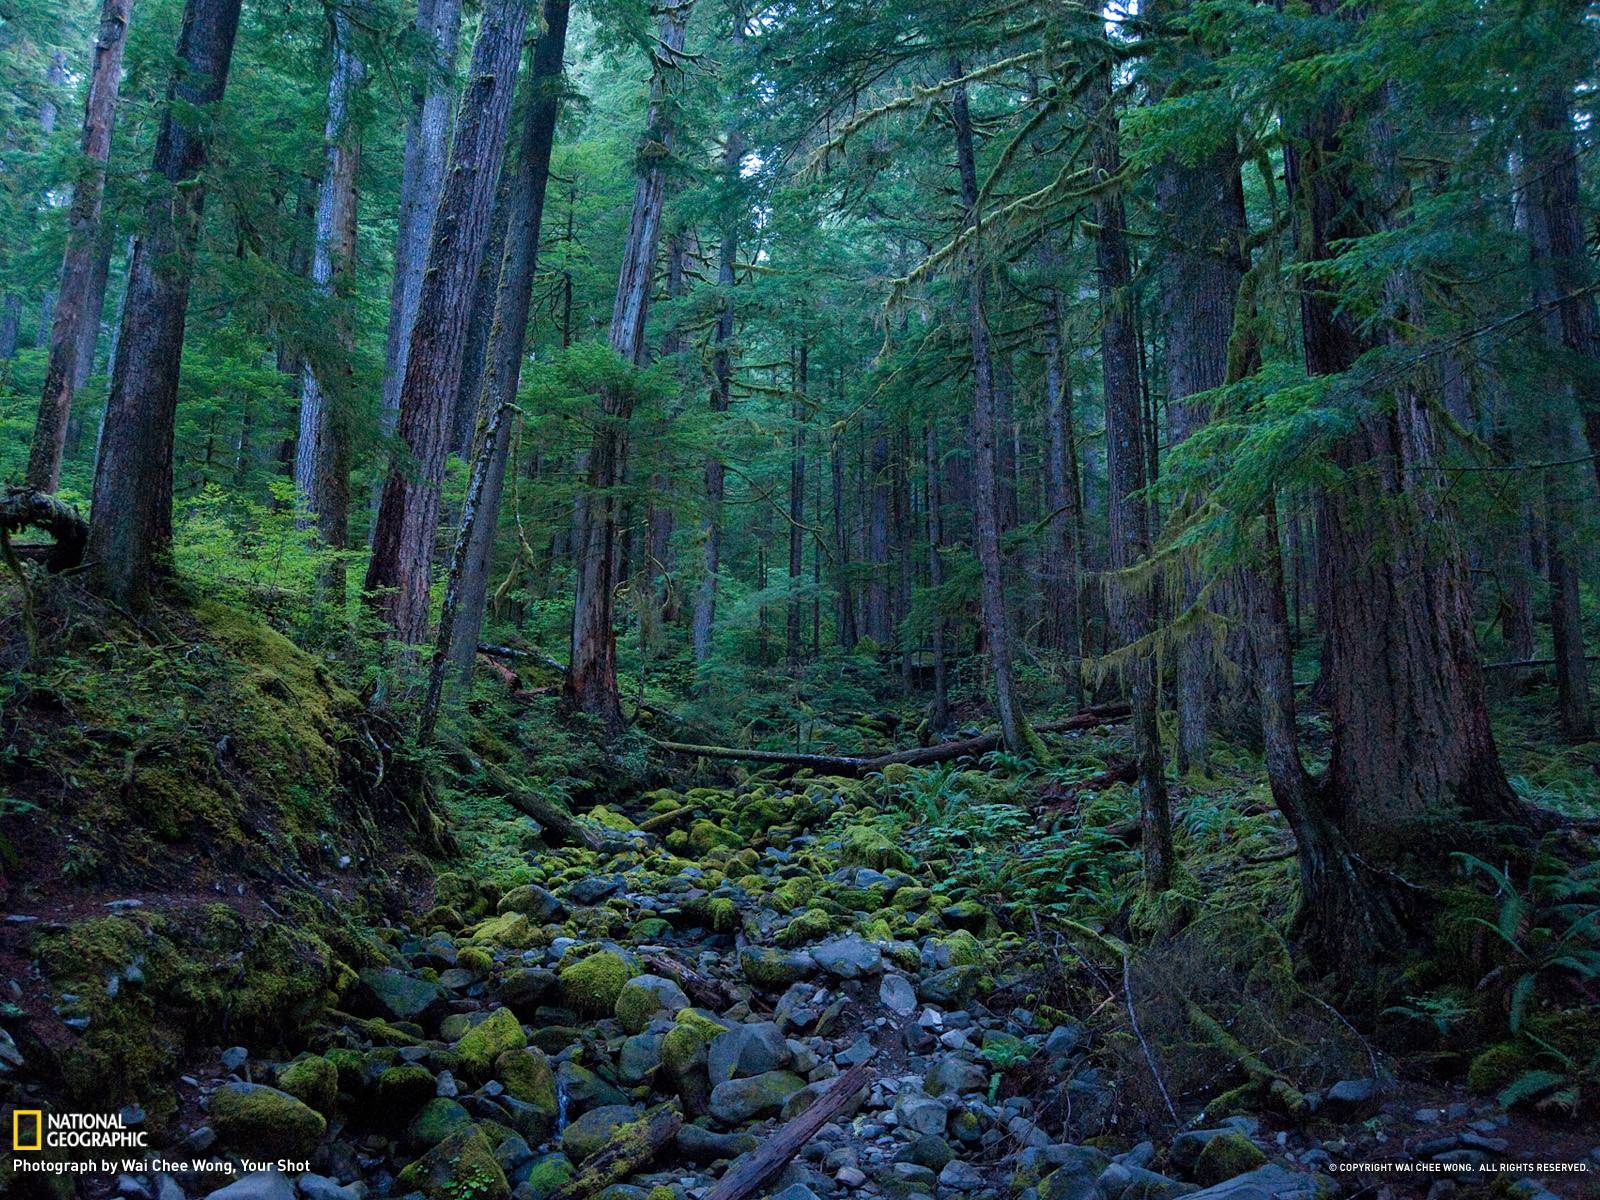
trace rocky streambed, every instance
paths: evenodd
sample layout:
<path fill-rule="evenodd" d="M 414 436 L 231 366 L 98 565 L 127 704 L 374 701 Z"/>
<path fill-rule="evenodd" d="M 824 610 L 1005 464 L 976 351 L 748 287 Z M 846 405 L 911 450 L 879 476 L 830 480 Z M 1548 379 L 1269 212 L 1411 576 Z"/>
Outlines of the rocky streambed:
<path fill-rule="evenodd" d="M 1028 979 L 1011 971 L 995 916 L 974 900 L 951 901 L 880 826 L 849 823 L 849 807 L 826 779 L 771 792 L 651 794 L 633 819 L 601 809 L 607 848 L 530 852 L 510 885 L 486 871 L 442 876 L 430 912 L 371 931 L 364 966 L 337 965 L 331 1003 L 290 1057 L 251 1045 L 250 1030 L 177 1083 L 178 1104 L 149 1162 L 95 1182 L 94 1191 L 139 1200 L 361 1200 L 369 1195 L 471 1200 L 739 1200 L 744 1194 L 810 1200 L 857 1196 L 904 1200 L 1162 1200 L 1187 1194 L 1211 1200 L 1290 1200 L 1335 1194 L 1329 1151 L 1300 1133 L 1270 1132 L 1252 1115 L 1206 1123 L 1156 1144 L 1110 1122 L 1115 1085 L 1096 1064 L 1095 1034 L 1071 1015 L 1029 1007 Z M 821 1126 L 796 1139 L 796 1123 L 828 1106 Z M 756 1169 L 786 1135 L 797 1145 Z"/>

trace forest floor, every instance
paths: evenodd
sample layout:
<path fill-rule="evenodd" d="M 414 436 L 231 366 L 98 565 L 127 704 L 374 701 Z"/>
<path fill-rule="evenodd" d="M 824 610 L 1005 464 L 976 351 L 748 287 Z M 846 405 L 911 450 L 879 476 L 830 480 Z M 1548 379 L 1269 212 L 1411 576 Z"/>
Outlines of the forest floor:
<path fill-rule="evenodd" d="M 1507 1038 L 1450 1019 L 1422 970 L 1410 1009 L 1355 1026 L 1296 973 L 1280 934 L 1294 880 L 1284 832 L 1247 757 L 1220 757 L 1214 782 L 1181 789 L 1177 815 L 1188 881 L 1175 909 L 1129 914 L 1127 877 L 1136 871 L 1125 788 L 1083 789 L 1125 750 L 1120 728 L 1055 738 L 1048 772 L 1008 763 L 886 772 L 866 780 L 687 773 L 628 790 L 586 814 L 601 848 L 558 847 L 475 776 L 457 776 L 436 800 L 453 845 L 420 853 L 427 816 L 356 782 L 386 733 L 352 734 L 355 700 L 289 644 L 238 614 L 202 608 L 178 627 L 191 639 L 180 650 L 117 639 L 74 642 L 8 706 L 8 860 L 0 908 L 0 1100 L 61 1111 L 121 1109 L 168 1164 L 86 1175 L 79 1194 L 142 1200 L 349 1200 L 420 1193 L 430 1200 L 733 1200 L 747 1196 L 1109 1200 L 1520 1196 L 1530 1200 L 1600 1196 L 1600 1139 L 1592 1120 L 1495 1100 L 1535 1059 Z M 536 741 L 501 716 L 483 719 L 473 749 L 510 770 Z M 0 1188 L 65 1198 L 72 1177 L 18 1172 L 9 1161 Z M 795 1130 L 815 1104 L 832 1115 L 801 1140 Z M 754 1167 L 789 1132 L 794 1157 Z M 265 733 L 290 708 L 301 723 L 282 739 Z M 544 726 L 550 754 L 572 743 Z M 240 1176 L 242 1161 L 287 1164 Z M 99 724 L 82 718 L 91 685 Z M 314 786 L 344 797 L 321 808 Z"/>

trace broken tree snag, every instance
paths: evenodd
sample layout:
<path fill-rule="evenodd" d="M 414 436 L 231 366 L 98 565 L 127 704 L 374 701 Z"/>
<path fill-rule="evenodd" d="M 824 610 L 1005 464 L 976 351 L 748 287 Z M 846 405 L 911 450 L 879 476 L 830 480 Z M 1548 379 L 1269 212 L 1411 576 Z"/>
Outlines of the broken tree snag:
<path fill-rule="evenodd" d="M 83 560 L 88 537 L 88 524 L 75 508 L 52 496 L 30 488 L 8 487 L 0 501 L 0 536 L 9 544 L 10 536 L 28 528 L 37 528 L 54 539 L 50 547 L 18 546 L 10 548 L 20 557 L 42 557 L 47 568 L 52 574 L 78 566 Z"/>
<path fill-rule="evenodd" d="M 808 768 L 827 774 L 850 776 L 866 775 L 890 765 L 923 766 L 983 755 L 999 748 L 1003 743 L 1001 733 L 992 732 L 959 740 L 868 756 L 850 756 L 734 748 L 658 740 L 653 742 L 656 748 L 671 753 L 699 757 L 767 763 L 799 769 Z M 1033 728 L 1036 733 L 1060 733 L 1099 727 L 1126 719 L 1130 710 L 1124 703 L 1094 707 L 1061 720 L 1036 724 Z"/>
<path fill-rule="evenodd" d="M 869 1059 L 852 1067 L 834 1079 L 807 1109 L 785 1125 L 755 1150 L 734 1161 L 707 1200 L 744 1200 L 780 1171 L 821 1128 L 847 1107 L 868 1082 Z"/>
<path fill-rule="evenodd" d="M 676 1135 L 683 1122 L 682 1114 L 675 1103 L 669 1102 L 647 1110 L 636 1120 L 617 1129 L 606 1146 L 586 1160 L 580 1172 L 553 1194 L 549 1200 L 585 1200 L 622 1181 L 648 1164 Z"/>
<path fill-rule="evenodd" d="M 540 824 L 551 842 L 564 845 L 578 843 L 591 850 L 602 850 L 605 840 L 599 831 L 581 822 L 560 806 L 535 794 L 524 784 L 502 768 L 477 756 L 463 743 L 455 739 L 444 739 L 443 744 L 452 756 L 468 770 L 481 771 L 491 788 L 501 793 L 508 802 Z"/>

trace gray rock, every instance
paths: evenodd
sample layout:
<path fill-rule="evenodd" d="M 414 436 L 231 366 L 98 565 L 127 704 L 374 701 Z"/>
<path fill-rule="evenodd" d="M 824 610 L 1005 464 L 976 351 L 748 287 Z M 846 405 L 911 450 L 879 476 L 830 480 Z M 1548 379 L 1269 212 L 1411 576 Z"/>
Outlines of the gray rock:
<path fill-rule="evenodd" d="M 1046 1037 L 1043 1046 L 1044 1053 L 1053 1065 L 1063 1064 L 1082 1044 L 1084 1037 L 1083 1026 L 1075 1023 L 1055 1027 Z"/>
<path fill-rule="evenodd" d="M 119 1174 L 114 1181 L 113 1190 L 129 1200 L 152 1200 L 152 1193 L 142 1178 L 129 1174 Z"/>
<path fill-rule="evenodd" d="M 938 1181 L 941 1187 L 957 1191 L 968 1192 L 977 1190 L 984 1186 L 984 1177 L 978 1169 L 970 1164 L 958 1159 L 951 1159 L 940 1171 Z"/>
<path fill-rule="evenodd" d="M 772 1200 L 819 1200 L 815 1192 L 803 1184 L 795 1183 L 772 1195 Z"/>
<path fill-rule="evenodd" d="M 946 1008 L 962 1008 L 972 1000 L 983 973 L 982 968 L 975 965 L 952 966 L 933 973 L 921 979 L 919 993 L 924 1001 Z"/>
<path fill-rule="evenodd" d="M 781 951 L 747 944 L 739 952 L 740 967 L 747 981 L 758 988 L 773 990 L 790 987 L 799 981 L 813 975 L 817 970 L 817 963 L 810 953 L 803 951 Z"/>
<path fill-rule="evenodd" d="M 948 1111 L 944 1103 L 939 1100 L 913 1094 L 903 1094 L 895 1100 L 894 1111 L 899 1127 L 907 1136 L 912 1138 L 930 1134 L 943 1136 L 948 1120 Z"/>
<path fill-rule="evenodd" d="M 437 984 L 390 969 L 364 968 L 358 972 L 364 999 L 369 1007 L 378 1010 L 379 1014 L 396 1020 L 419 1021 L 443 1008 L 448 998 L 444 989 Z"/>
<path fill-rule="evenodd" d="M 319 1174 L 307 1173 L 299 1176 L 296 1182 L 301 1193 L 309 1200 L 362 1200 L 366 1193 L 365 1184 L 356 1183 L 341 1185 L 335 1180 Z"/>
<path fill-rule="evenodd" d="M 677 1147 L 685 1157 L 698 1162 L 708 1163 L 723 1159 L 731 1159 L 754 1150 L 759 1146 L 759 1140 L 752 1134 L 739 1132 L 729 1133 L 719 1133 L 697 1125 L 685 1125 L 677 1132 Z"/>
<path fill-rule="evenodd" d="M 728 1080 L 717 1084 L 712 1090 L 707 1111 L 719 1123 L 730 1126 L 737 1125 L 759 1114 L 780 1109 L 789 1096 L 805 1087 L 803 1080 L 789 1072 L 773 1071 L 752 1077 Z"/>
<path fill-rule="evenodd" d="M 648 974 L 635 977 L 626 984 L 616 1002 L 616 1016 L 630 1034 L 641 1032 L 657 1017 L 671 1017 L 690 1006 L 689 998 L 675 981 L 661 976 Z"/>
<path fill-rule="evenodd" d="M 496 997 L 502 1005 L 509 1008 L 520 1018 L 531 1018 L 534 1012 L 557 988 L 557 976 L 553 971 L 541 968 L 526 968 L 513 971 L 504 978 L 495 990 Z"/>
<path fill-rule="evenodd" d="M 524 914 L 540 925 L 562 920 L 567 914 L 567 906 L 556 896 L 542 887 L 530 884 L 511 889 L 499 901 L 497 911 L 502 914 L 513 912 Z"/>
<path fill-rule="evenodd" d="M 224 1050 L 220 1057 L 221 1064 L 225 1070 L 232 1072 L 237 1071 L 245 1064 L 249 1057 L 249 1050 L 243 1046 L 234 1046 Z"/>
<path fill-rule="evenodd" d="M 848 935 L 826 941 L 810 950 L 811 957 L 822 970 L 838 978 L 849 980 L 877 972 L 882 966 L 881 951 L 878 946 L 857 935 Z"/>
<path fill-rule="evenodd" d="M 1328 1089 L 1323 1098 L 1323 1104 L 1330 1109 L 1344 1113 L 1358 1113 L 1371 1107 L 1378 1099 L 1378 1086 L 1376 1080 L 1368 1079 L 1344 1080 L 1337 1082 Z"/>
<path fill-rule="evenodd" d="M 758 1022 L 736 1026 L 712 1039 L 708 1052 L 708 1073 L 713 1086 L 731 1079 L 751 1077 L 787 1067 L 794 1059 L 781 1029 L 775 1022 Z"/>
<path fill-rule="evenodd" d="M 289 1177 L 278 1169 L 247 1174 L 223 1187 L 209 1193 L 204 1200 L 295 1200 L 295 1188 Z"/>
<path fill-rule="evenodd" d="M 954 1152 L 946 1140 L 942 1137 L 935 1134 L 924 1134 L 913 1141 L 903 1154 L 904 1160 L 916 1163 L 936 1172 L 941 1171 L 945 1165 L 954 1158 Z"/>
<path fill-rule="evenodd" d="M 1203 1190 L 1188 1192 L 1190 1200 L 1320 1200 L 1333 1194 L 1333 1189 L 1326 1177 L 1290 1171 L 1276 1164 L 1270 1164 Z"/>
<path fill-rule="evenodd" d="M 626 883 L 625 877 L 620 875 L 590 876 L 580 879 L 564 888 L 565 895 L 574 903 L 581 906 L 593 905 L 622 891 Z"/>
<path fill-rule="evenodd" d="M 1105 1196 L 1118 1196 L 1122 1200 L 1174 1200 L 1178 1197 L 1198 1193 L 1198 1187 L 1191 1183 L 1181 1182 L 1140 1167 L 1129 1167 L 1113 1164 L 1104 1172 L 1098 1185 Z M 1114 1190 L 1107 1184 L 1107 1177 L 1115 1173 L 1120 1179 Z"/>
<path fill-rule="evenodd" d="M 880 984 L 879 995 L 880 1003 L 891 1012 L 902 1017 L 908 1016 L 917 1009 L 917 998 L 915 990 L 909 981 L 903 976 L 893 973 L 887 973 Z"/>
<path fill-rule="evenodd" d="M 186 1195 L 182 1188 L 170 1174 L 159 1173 L 152 1178 L 155 1191 L 156 1200 L 186 1200 Z"/>
<path fill-rule="evenodd" d="M 631 1086 L 643 1083 L 650 1078 L 660 1065 L 662 1058 L 661 1049 L 665 1035 L 658 1033 L 643 1033 L 627 1038 L 624 1042 L 619 1053 L 617 1070 L 620 1081 Z"/>
<path fill-rule="evenodd" d="M 930 1096 L 979 1093 L 987 1090 L 989 1079 L 989 1070 L 980 1064 L 952 1055 L 940 1060 L 928 1073 L 924 1081 L 924 1089 Z"/>

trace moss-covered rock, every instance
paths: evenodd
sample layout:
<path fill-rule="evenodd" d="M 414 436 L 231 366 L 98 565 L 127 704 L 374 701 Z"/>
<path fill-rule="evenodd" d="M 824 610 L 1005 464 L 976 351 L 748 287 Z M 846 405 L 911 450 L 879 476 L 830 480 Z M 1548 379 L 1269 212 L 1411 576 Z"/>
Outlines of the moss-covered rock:
<path fill-rule="evenodd" d="M 555 1075 L 548 1059 L 543 1052 L 534 1047 L 505 1051 L 495 1060 L 494 1073 L 512 1097 L 535 1107 L 543 1114 L 553 1119 L 557 1116 L 559 1108 Z"/>
<path fill-rule="evenodd" d="M 500 1008 L 462 1037 L 454 1048 L 462 1075 L 472 1082 L 481 1082 L 489 1078 L 492 1066 L 498 1057 L 508 1051 L 519 1050 L 527 1046 L 527 1037 L 513 1013 L 508 1008 Z"/>
<path fill-rule="evenodd" d="M 326 1117 L 332 1115 L 337 1098 L 339 1085 L 338 1071 L 334 1064 L 324 1057 L 311 1055 L 289 1064 L 279 1075 L 278 1087 Z"/>
<path fill-rule="evenodd" d="M 1266 1162 L 1266 1156 L 1254 1142 L 1238 1130 L 1229 1130 L 1214 1137 L 1207 1141 L 1193 1170 L 1193 1179 L 1203 1186 L 1210 1186 L 1252 1171 Z"/>
<path fill-rule="evenodd" d="M 1476 1092 L 1498 1091 L 1532 1066 L 1533 1056 L 1524 1043 L 1507 1041 L 1492 1045 L 1475 1056 L 1469 1068 L 1466 1081 L 1469 1089 Z"/>
<path fill-rule="evenodd" d="M 509 1200 L 510 1190 L 490 1143 L 481 1129 L 471 1128 L 450 1135 L 401 1172 L 397 1182 L 401 1191 L 419 1191 L 429 1200 Z"/>
<path fill-rule="evenodd" d="M 526 1178 L 519 1186 L 519 1195 L 524 1195 L 527 1200 L 546 1200 L 573 1178 L 576 1172 L 572 1161 L 564 1153 L 554 1153 L 541 1158 L 533 1164 Z"/>
<path fill-rule="evenodd" d="M 374 1088 L 379 1113 L 390 1114 L 402 1121 L 435 1095 L 437 1086 L 434 1076 L 423 1066 L 409 1064 L 386 1069 L 378 1077 Z"/>
<path fill-rule="evenodd" d="M 914 865 L 910 855 L 877 825 L 850 825 L 843 833 L 839 854 L 841 864 L 852 866 L 867 866 L 881 871 L 891 867 L 908 871 Z"/>
<path fill-rule="evenodd" d="M 689 1006 L 689 1000 L 677 983 L 664 977 L 646 974 L 638 976 L 628 981 L 618 995 L 614 1008 L 614 1014 L 628 1034 L 641 1033 L 656 1016 L 670 1017 Z"/>
<path fill-rule="evenodd" d="M 591 1015 L 609 1015 L 614 1011 L 617 1000 L 627 982 L 638 973 L 620 953 L 603 949 L 569 965 L 564 965 L 558 973 L 560 992 L 564 1003 L 575 1011 Z"/>
<path fill-rule="evenodd" d="M 793 917 L 777 936 L 778 943 L 786 947 L 798 947 L 822 940 L 835 930 L 834 917 L 821 907 L 811 907 Z"/>
<path fill-rule="evenodd" d="M 639 1110 L 630 1106 L 618 1105 L 606 1105 L 588 1111 L 569 1124 L 561 1134 L 561 1148 L 573 1161 L 580 1164 L 608 1144 L 622 1128 L 633 1122 L 639 1115 Z"/>
<path fill-rule="evenodd" d="M 453 1099 L 445 1097 L 435 1097 L 426 1102 L 408 1124 L 405 1133 L 405 1143 L 415 1150 L 420 1151 L 439 1144 L 447 1138 L 472 1128 L 472 1119 L 463 1106 Z"/>
<path fill-rule="evenodd" d="M 209 1113 L 211 1125 L 224 1145 L 242 1153 L 267 1158 L 308 1158 L 326 1132 L 326 1122 L 322 1115 L 292 1095 L 274 1088 L 246 1083 L 230 1083 L 218 1088 L 210 1098 Z"/>

